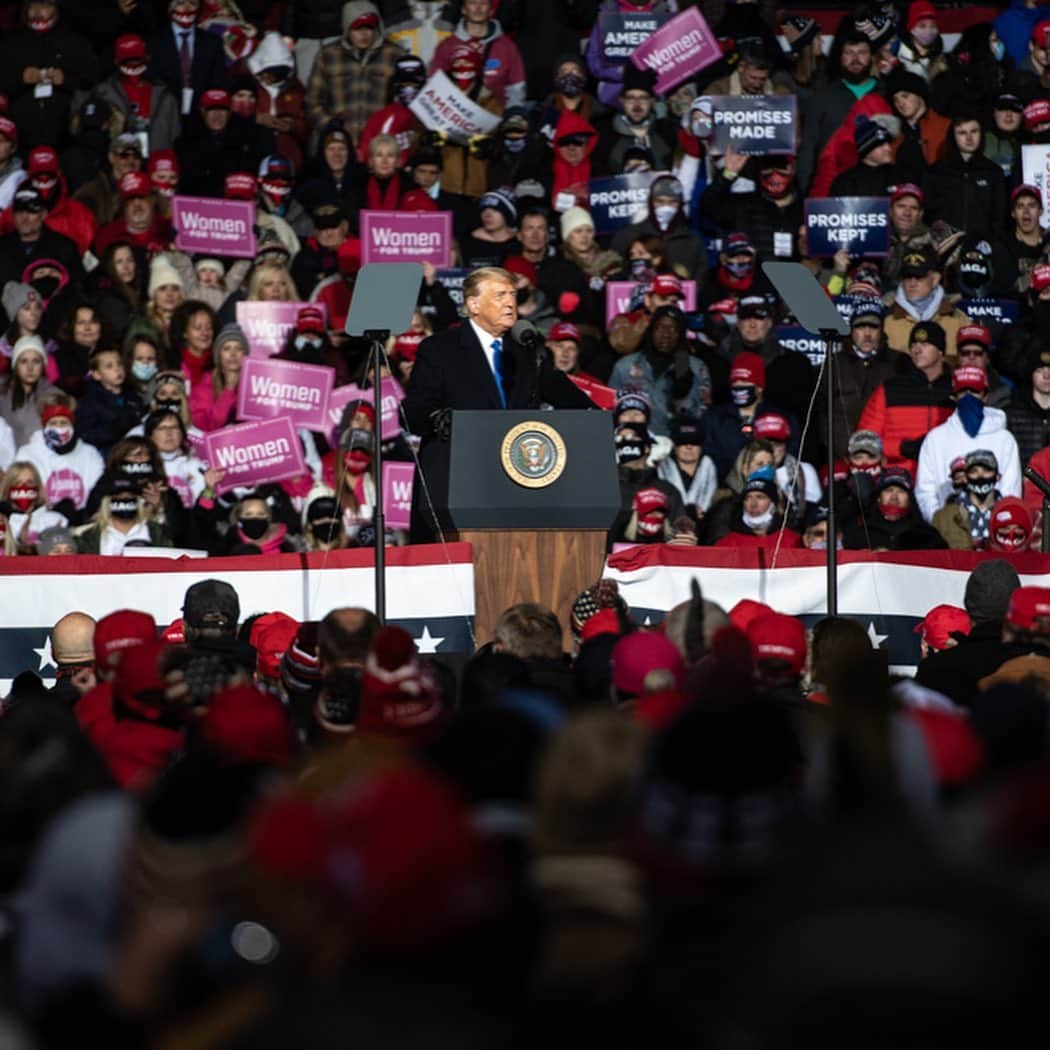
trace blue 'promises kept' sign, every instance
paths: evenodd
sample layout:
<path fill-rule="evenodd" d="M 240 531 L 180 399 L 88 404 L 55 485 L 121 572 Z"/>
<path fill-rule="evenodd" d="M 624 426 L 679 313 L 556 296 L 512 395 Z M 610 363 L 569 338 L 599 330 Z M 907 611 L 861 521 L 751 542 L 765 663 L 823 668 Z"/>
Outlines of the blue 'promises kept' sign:
<path fill-rule="evenodd" d="M 852 256 L 883 257 L 888 253 L 890 231 L 889 199 L 881 197 L 811 198 L 805 202 L 805 221 L 809 257 L 819 258 L 830 257 L 844 247 Z"/>

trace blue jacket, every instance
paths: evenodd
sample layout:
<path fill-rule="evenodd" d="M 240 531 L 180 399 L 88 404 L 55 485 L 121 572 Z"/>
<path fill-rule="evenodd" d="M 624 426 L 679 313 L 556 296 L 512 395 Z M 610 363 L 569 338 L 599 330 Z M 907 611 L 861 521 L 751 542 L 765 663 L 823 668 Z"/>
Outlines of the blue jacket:
<path fill-rule="evenodd" d="M 94 379 L 88 378 L 85 383 L 82 394 L 77 405 L 76 432 L 81 439 L 97 448 L 103 457 L 107 456 L 111 446 L 121 439 L 141 421 L 144 410 L 142 405 L 134 395 L 115 394 L 107 390 Z"/>
<path fill-rule="evenodd" d="M 644 392 L 651 404 L 650 431 L 668 437 L 671 414 L 684 415 L 700 418 L 711 398 L 711 379 L 706 364 L 694 357 L 688 359 L 692 379 L 688 393 L 682 398 L 673 398 L 674 369 L 673 365 L 657 378 L 644 350 L 622 357 L 614 366 L 608 384 L 615 390 L 629 389 Z"/>
<path fill-rule="evenodd" d="M 1050 17 L 1050 6 L 1044 5 L 1029 9 L 1025 4 L 1025 0 L 1011 0 L 1010 6 L 994 20 L 993 24 L 996 32 L 1005 45 L 1007 54 L 1019 65 L 1029 56 L 1028 46 L 1034 26 L 1041 20 Z"/>

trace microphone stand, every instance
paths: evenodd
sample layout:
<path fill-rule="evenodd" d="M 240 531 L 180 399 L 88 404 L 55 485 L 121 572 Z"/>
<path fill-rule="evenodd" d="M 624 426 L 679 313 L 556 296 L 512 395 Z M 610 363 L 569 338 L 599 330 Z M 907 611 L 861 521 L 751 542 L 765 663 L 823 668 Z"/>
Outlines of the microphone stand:
<path fill-rule="evenodd" d="M 838 334 L 835 330 L 821 329 L 820 334 L 824 341 L 826 358 L 825 373 L 827 388 L 827 411 L 826 434 L 828 473 L 828 505 L 826 558 L 827 576 L 827 616 L 837 616 L 837 527 L 834 487 L 834 408 L 835 404 L 833 379 L 835 342 Z"/>
<path fill-rule="evenodd" d="M 1042 553 L 1050 553 L 1050 483 L 1030 465 L 1023 469 L 1023 476 L 1037 487 L 1043 496 L 1042 503 L 1041 537 L 1040 548 Z"/>
<path fill-rule="evenodd" d="M 375 496 L 373 510 L 374 544 L 374 580 L 375 614 L 380 624 L 386 624 L 385 587 L 385 516 L 383 505 L 382 404 L 381 385 L 381 369 L 384 345 L 390 334 L 385 328 L 364 331 L 364 338 L 371 342 L 370 359 L 372 364 L 373 380 L 372 384 L 375 412 L 374 454 L 373 459 Z"/>

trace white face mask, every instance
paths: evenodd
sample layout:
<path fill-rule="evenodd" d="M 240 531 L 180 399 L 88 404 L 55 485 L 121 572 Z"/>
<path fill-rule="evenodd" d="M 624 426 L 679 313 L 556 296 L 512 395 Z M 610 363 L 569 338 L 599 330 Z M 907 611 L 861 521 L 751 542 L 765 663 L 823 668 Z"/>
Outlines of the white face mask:
<path fill-rule="evenodd" d="M 772 505 L 762 514 L 753 516 L 746 513 L 742 514 L 743 523 L 748 527 L 754 529 L 768 527 L 771 523 L 773 519 L 774 513 Z"/>
<path fill-rule="evenodd" d="M 669 226 L 679 211 L 678 206 L 668 205 L 654 207 L 654 213 L 656 221 L 661 230 L 666 230 Z"/>

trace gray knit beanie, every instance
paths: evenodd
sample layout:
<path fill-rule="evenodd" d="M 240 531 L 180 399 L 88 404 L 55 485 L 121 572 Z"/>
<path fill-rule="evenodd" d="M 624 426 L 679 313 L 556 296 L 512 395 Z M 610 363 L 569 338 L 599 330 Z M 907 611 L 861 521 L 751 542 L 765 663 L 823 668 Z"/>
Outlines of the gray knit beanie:
<path fill-rule="evenodd" d="M 1021 584 L 1016 570 L 1005 560 L 995 559 L 980 563 L 968 578 L 964 594 L 964 607 L 974 623 L 1001 621 L 1005 616 L 1010 596 Z"/>

